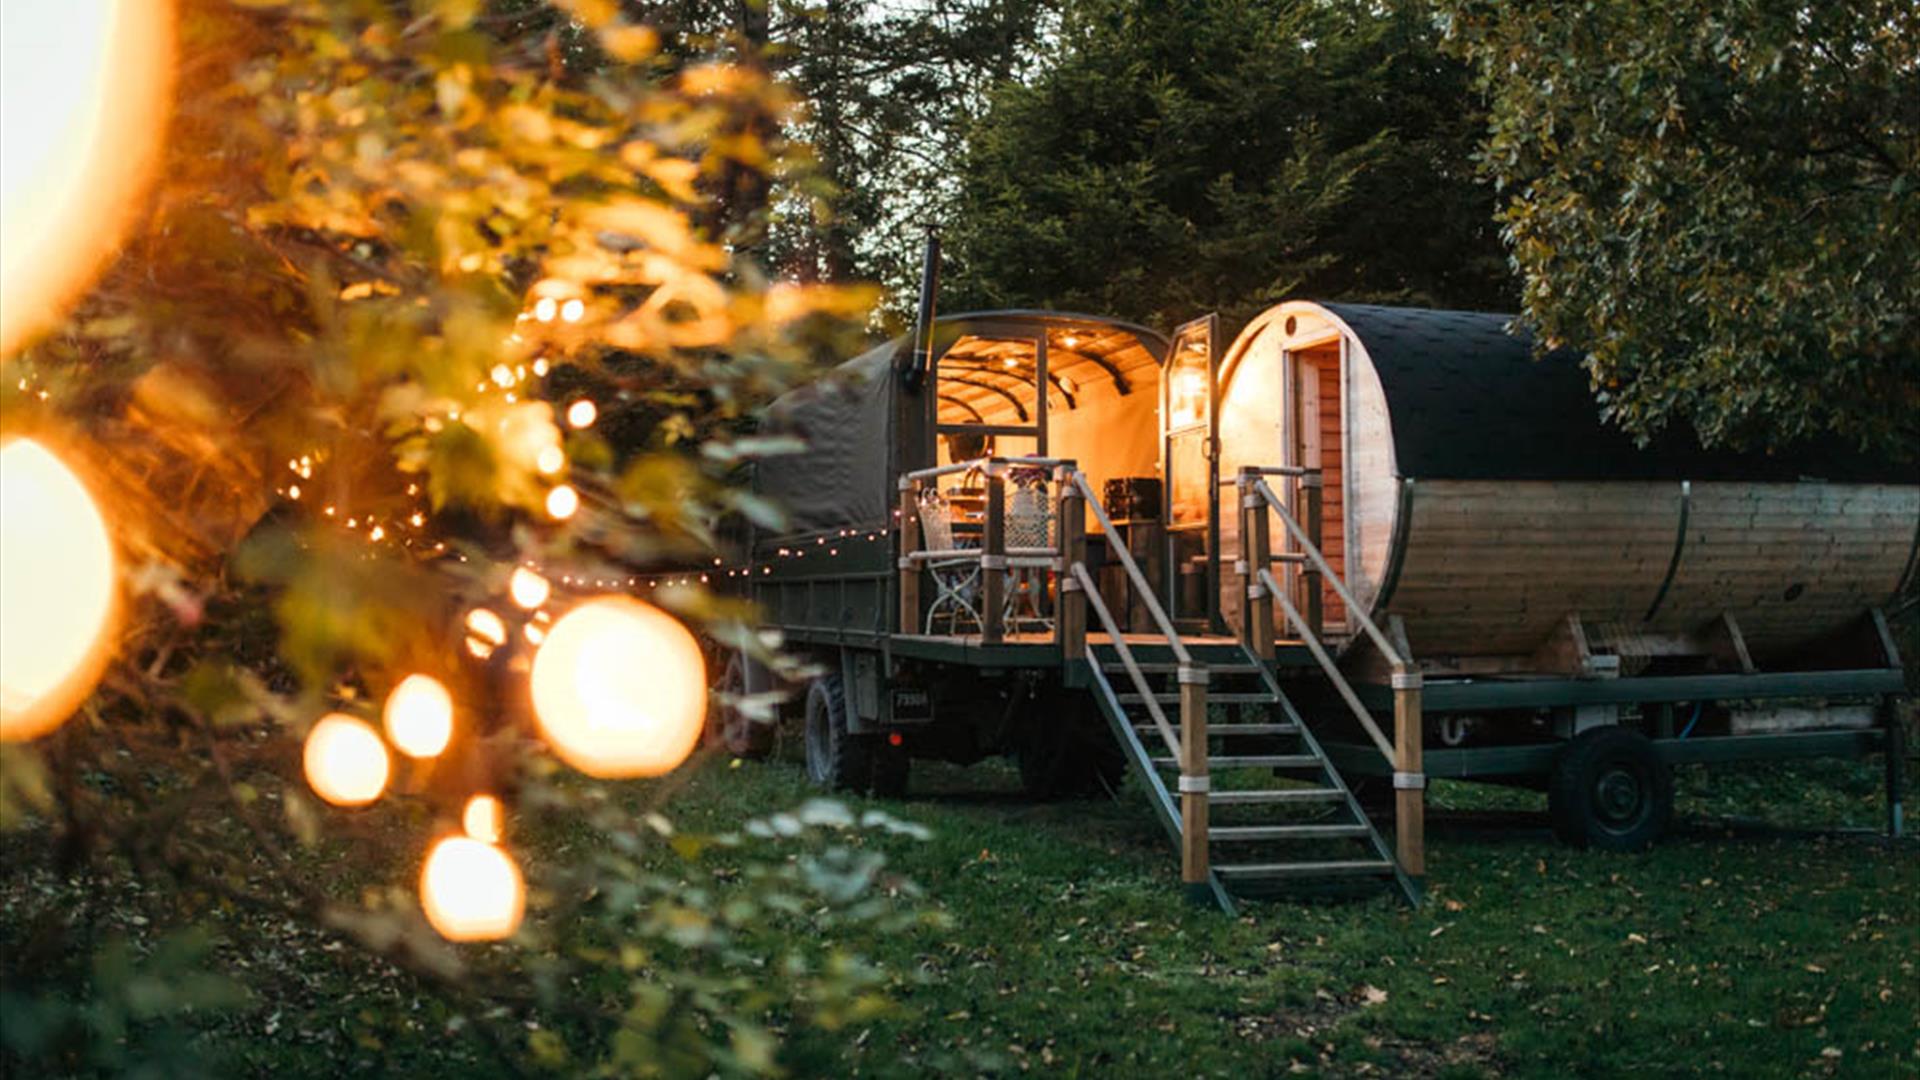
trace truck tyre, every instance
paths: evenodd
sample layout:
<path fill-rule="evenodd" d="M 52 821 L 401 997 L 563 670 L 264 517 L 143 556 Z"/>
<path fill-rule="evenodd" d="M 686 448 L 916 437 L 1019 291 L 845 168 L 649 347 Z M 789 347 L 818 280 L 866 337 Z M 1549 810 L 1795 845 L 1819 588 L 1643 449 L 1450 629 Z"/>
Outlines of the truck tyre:
<path fill-rule="evenodd" d="M 873 761 L 876 739 L 851 734 L 848 730 L 844 687 L 841 675 L 831 674 L 816 678 L 809 687 L 805 710 L 804 743 L 808 777 L 817 785 L 832 790 L 866 793 L 873 785 Z"/>
<path fill-rule="evenodd" d="M 1561 841 L 1575 847 L 1625 852 L 1645 850 L 1664 833 L 1672 817 L 1674 795 L 1671 770 L 1659 757 L 1652 743 L 1639 733 L 1613 724 L 1582 732 L 1558 753 L 1549 785 L 1549 807 L 1554 832 Z"/>
<path fill-rule="evenodd" d="M 775 731 L 772 723 L 755 721 L 742 714 L 738 708 L 715 698 L 710 705 L 710 739 L 735 757 L 757 761 L 768 756 L 773 746 Z M 739 653 L 733 653 L 729 657 L 715 691 L 736 697 L 746 693 L 745 660 Z"/>

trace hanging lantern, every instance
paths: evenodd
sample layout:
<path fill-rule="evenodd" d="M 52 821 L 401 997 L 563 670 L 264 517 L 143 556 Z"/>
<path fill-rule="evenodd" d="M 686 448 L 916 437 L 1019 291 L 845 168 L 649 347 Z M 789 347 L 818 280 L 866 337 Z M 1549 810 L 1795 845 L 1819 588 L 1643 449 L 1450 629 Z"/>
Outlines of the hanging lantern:
<path fill-rule="evenodd" d="M 676 767 L 693 751 L 704 722 L 707 692 L 704 658 L 694 637 L 680 622 L 649 604 L 624 596 L 605 596 L 581 604 L 556 621 L 532 664 L 531 687 L 534 711 L 539 727 L 558 756 L 583 773 L 604 778 L 658 776 Z"/>
<path fill-rule="evenodd" d="M 498 940 L 512 935 L 524 914 L 524 884 L 519 870 L 510 856 L 498 847 L 463 835 L 439 839 L 430 850 L 422 873 L 421 896 L 424 913 L 434 929 L 449 941 L 462 942 Z"/>
<path fill-rule="evenodd" d="M 174 17 L 168 0 L 64 0 L 58 3 L 0 3 L 0 355 L 9 354 L 58 317 L 113 251 L 138 193 L 158 156 L 170 94 Z"/>
<path fill-rule="evenodd" d="M 389 757 L 385 746 L 372 726 L 359 719 L 335 712 L 323 717 L 310 730 L 304 746 L 303 761 L 306 778 L 314 792 L 329 803 L 349 807 L 365 806 L 378 798 L 385 788 L 390 772 Z"/>
<path fill-rule="evenodd" d="M 0 643 L 0 742 L 33 739 L 58 727 L 91 691 L 109 655 L 116 596 L 116 560 L 104 519 L 78 476 L 48 449 L 31 439 L 19 438 L 0 446 Z"/>
<path fill-rule="evenodd" d="M 449 691 L 439 680 L 425 674 L 413 674 L 402 680 L 389 694 L 383 710 L 383 718 L 389 740 L 404 754 L 419 759 L 432 758 L 444 751 L 451 738 L 453 719 L 453 703 Z"/>

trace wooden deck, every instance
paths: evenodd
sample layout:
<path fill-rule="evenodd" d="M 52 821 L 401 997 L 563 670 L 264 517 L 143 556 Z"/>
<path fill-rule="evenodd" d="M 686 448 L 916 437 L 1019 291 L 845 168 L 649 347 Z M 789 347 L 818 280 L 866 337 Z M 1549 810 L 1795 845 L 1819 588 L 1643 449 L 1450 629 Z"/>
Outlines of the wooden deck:
<path fill-rule="evenodd" d="M 1008 633 L 1000 642 L 988 644 L 980 635 L 893 635 L 890 639 L 894 653 L 916 658 L 989 667 L 1056 666 L 1064 660 L 1051 632 Z M 1245 659 L 1237 638 L 1228 635 L 1186 634 L 1181 639 L 1195 659 L 1202 663 L 1221 663 Z M 1157 633 L 1127 633 L 1122 636 L 1127 646 L 1141 661 L 1162 662 L 1172 660 L 1172 652 L 1165 639 Z M 1299 641 L 1280 641 L 1275 651 L 1280 664 L 1312 663 L 1309 653 Z M 1090 650 L 1111 647 L 1111 636 L 1103 632 L 1088 632 L 1087 640 Z"/>

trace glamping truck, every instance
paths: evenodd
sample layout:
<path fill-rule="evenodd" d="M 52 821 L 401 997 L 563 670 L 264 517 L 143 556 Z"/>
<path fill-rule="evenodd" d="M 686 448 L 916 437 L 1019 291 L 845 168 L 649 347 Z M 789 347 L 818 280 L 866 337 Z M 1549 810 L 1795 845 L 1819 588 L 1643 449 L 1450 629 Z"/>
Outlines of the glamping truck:
<path fill-rule="evenodd" d="M 1912 582 L 1920 533 L 1920 478 L 1887 462 L 1823 445 L 1765 457 L 1702 451 L 1680 436 L 1644 449 L 1600 422 L 1577 356 L 1539 357 L 1506 316 L 1293 301 L 1264 312 L 1228 343 L 1211 316 L 1162 335 L 1112 319 L 1034 310 L 949 315 L 859 357 L 775 405 L 773 425 L 806 440 L 806 452 L 761 463 L 756 488 L 789 509 L 788 531 L 753 536 L 744 560 L 715 575 L 757 601 L 767 626 L 820 664 L 796 705 L 810 775 L 824 785 L 898 792 L 916 756 L 966 762 L 1010 752 L 1034 794 L 1088 791 L 1131 769 L 1177 848 L 1188 888 L 1218 901 L 1303 880 L 1379 877 L 1416 896 L 1424 862 L 1423 789 L 1431 776 L 1545 787 L 1556 832 L 1569 843 L 1626 849 L 1652 843 L 1671 815 L 1674 764 L 1884 753 L 1891 829 L 1899 831 L 1901 665 L 1880 609 Z M 769 690 L 767 672 L 735 656 L 725 667 L 728 689 Z M 764 751 L 766 733 L 734 717 L 719 723 L 737 753 Z"/>

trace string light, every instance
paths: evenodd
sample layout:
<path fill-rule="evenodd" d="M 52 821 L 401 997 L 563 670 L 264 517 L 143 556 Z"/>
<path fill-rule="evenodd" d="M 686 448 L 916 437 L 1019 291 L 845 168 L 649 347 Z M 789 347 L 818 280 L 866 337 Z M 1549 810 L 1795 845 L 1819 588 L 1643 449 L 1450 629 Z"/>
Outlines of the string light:
<path fill-rule="evenodd" d="M 543 377 L 549 373 L 549 363 L 543 356 L 535 360 L 532 366 L 532 370 L 535 376 Z"/>
<path fill-rule="evenodd" d="M 510 936 L 520 924 L 524 911 L 524 883 L 515 861 L 498 847 L 463 835 L 443 838 L 432 846 L 422 871 L 421 894 L 423 912 L 434 929 L 449 941 L 466 942 L 497 940 Z"/>
<path fill-rule="evenodd" d="M 465 622 L 468 633 L 465 643 L 471 655 L 482 660 L 487 659 L 495 649 L 507 641 L 507 629 L 505 623 L 497 613 L 485 608 L 476 608 L 469 612 Z"/>
<path fill-rule="evenodd" d="M 402 680 L 388 696 L 382 713 L 388 737 L 400 752 L 417 759 L 433 758 L 443 752 L 452 737 L 453 701 L 447 689 L 439 680 L 425 674 L 413 674 Z"/>
<path fill-rule="evenodd" d="M 553 321 L 558 311 L 558 303 L 553 297 L 542 297 L 536 303 L 534 309 L 534 316 L 537 321 L 544 323 L 549 323 Z"/>
<path fill-rule="evenodd" d="M 577 492 L 569 485 L 563 484 L 551 489 L 546 499 L 547 514 L 556 520 L 567 520 L 578 510 L 580 501 Z"/>
<path fill-rule="evenodd" d="M 510 578 L 509 591 L 515 603 L 523 609 L 533 610 L 542 606 L 548 598 L 551 590 L 550 583 L 541 575 L 525 567 L 516 567 Z"/>
<path fill-rule="evenodd" d="M 0 742 L 33 739 L 58 727 L 90 692 L 109 656 L 116 599 L 116 558 L 104 519 L 79 477 L 51 451 L 32 439 L 18 438 L 0 446 L 0 642 Z"/>
<path fill-rule="evenodd" d="M 379 736 L 370 725 L 359 719 L 333 712 L 321 718 L 309 732 L 303 748 L 303 763 L 306 779 L 314 792 L 329 803 L 350 807 L 366 805 L 377 799 L 386 786 L 390 770 L 388 754 Z"/>
<path fill-rule="evenodd" d="M 560 446 L 549 446 L 542 449 L 539 453 L 536 460 L 536 466 L 539 472 L 544 475 L 555 475 L 564 467 L 566 461 L 565 451 Z"/>
<path fill-rule="evenodd" d="M 492 795 L 478 794 L 470 798 L 464 808 L 462 818 L 463 829 L 470 838 L 485 844 L 499 844 L 503 832 L 504 809 L 500 801 Z"/>
<path fill-rule="evenodd" d="M 585 311 L 585 305 L 579 298 L 569 299 L 560 307 L 560 318 L 567 323 L 577 323 L 583 318 Z"/>
<path fill-rule="evenodd" d="M 623 596 L 603 596 L 579 605 L 557 620 L 533 663 L 530 681 L 535 720 L 556 754 L 579 771 L 602 778 L 659 776 L 680 764 L 693 749 L 703 727 L 706 707 L 705 660 L 694 637 L 682 624 L 654 606 Z"/>
<path fill-rule="evenodd" d="M 583 429 L 591 426 L 597 418 L 597 407 L 592 400 L 583 398 L 575 401 L 567 408 L 566 417 L 568 424 L 577 429 Z"/>

